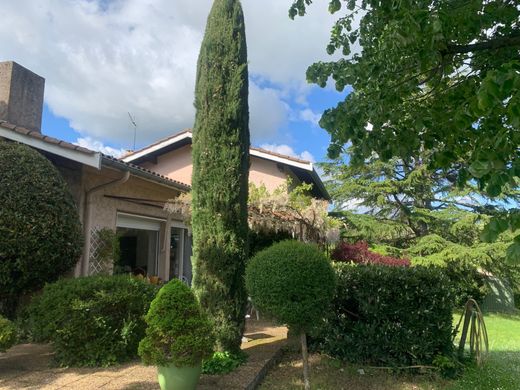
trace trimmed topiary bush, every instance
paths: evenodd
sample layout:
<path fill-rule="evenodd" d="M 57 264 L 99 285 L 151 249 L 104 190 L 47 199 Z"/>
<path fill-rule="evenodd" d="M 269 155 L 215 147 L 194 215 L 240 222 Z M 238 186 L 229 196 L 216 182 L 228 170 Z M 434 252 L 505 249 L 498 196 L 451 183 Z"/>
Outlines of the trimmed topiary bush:
<path fill-rule="evenodd" d="M 331 310 L 323 313 L 326 317 L 314 343 L 322 352 L 343 360 L 364 364 L 390 366 L 431 365 L 437 355 L 452 356 L 453 346 L 451 341 L 454 302 L 451 282 L 440 269 L 417 267 L 406 268 L 402 267 L 366 266 L 343 264 L 334 264 L 337 277 L 337 287 Z"/>
<path fill-rule="evenodd" d="M 213 334 L 211 323 L 206 314 L 202 311 L 192 290 L 179 280 L 175 279 L 163 286 L 153 301 L 145 318 L 147 326 L 146 335 L 139 345 L 139 355 L 146 365 L 168 366 L 172 364 L 178 367 L 195 366 L 200 365 L 203 359 L 211 356 L 215 340 Z"/>
<path fill-rule="evenodd" d="M 17 337 L 17 330 L 14 324 L 10 321 L 4 317 L 0 316 L 0 352 L 4 352 L 10 348 L 16 343 Z"/>
<path fill-rule="evenodd" d="M 335 290 L 335 278 L 331 264 L 324 254 L 317 246 L 296 241 L 282 241 L 260 252 L 250 260 L 246 270 L 246 286 L 254 304 L 259 310 L 272 315 L 281 322 L 288 325 L 290 329 L 300 333 L 302 344 L 304 367 L 305 387 L 309 389 L 306 337 L 306 333 L 312 331 L 320 321 L 330 302 Z"/>
<path fill-rule="evenodd" d="M 56 168 L 42 154 L 24 145 L 0 140 L 0 227 L 0 312 L 12 317 L 16 307 L 18 299 L 22 294 L 40 289 L 47 282 L 52 282 L 72 268 L 76 263 L 82 251 L 82 234 L 76 206 L 65 182 Z"/>
<path fill-rule="evenodd" d="M 137 357 L 138 344 L 144 335 L 146 326 L 144 317 L 157 291 L 157 287 L 141 279 L 125 275 L 116 276 L 98 276 L 73 279 L 64 279 L 45 286 L 41 295 L 33 299 L 25 312 L 25 325 L 35 341 L 52 343 L 56 352 L 55 357 L 59 365 L 84 366 L 106 366 Z"/>

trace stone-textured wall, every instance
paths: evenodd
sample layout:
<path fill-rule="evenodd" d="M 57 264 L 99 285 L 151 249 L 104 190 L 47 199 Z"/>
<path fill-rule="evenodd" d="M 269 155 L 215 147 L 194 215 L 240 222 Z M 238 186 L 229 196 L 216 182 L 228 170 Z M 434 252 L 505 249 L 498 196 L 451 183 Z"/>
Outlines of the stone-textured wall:
<path fill-rule="evenodd" d="M 4 120 L 16 125 L 35 131 L 41 132 L 41 125 L 43 104 L 45 79 L 14 62 L 0 62 L 0 120 Z"/>
<path fill-rule="evenodd" d="M 84 227 L 87 232 L 94 227 L 116 229 L 117 213 L 122 212 L 141 216 L 157 218 L 164 220 L 161 224 L 161 230 L 159 236 L 159 276 L 164 279 L 168 279 L 170 241 L 170 225 L 167 213 L 161 208 L 137 203 L 141 201 L 151 200 L 164 202 L 178 195 L 178 191 L 156 183 L 131 176 L 126 183 L 106 187 L 92 194 L 88 208 L 89 215 L 86 220 L 88 225 Z M 100 171 L 89 168 L 85 168 L 83 179 L 83 188 L 87 190 L 123 177 L 123 172 L 105 168 Z M 133 198 L 137 200 L 111 198 L 110 196 Z M 86 245 L 89 245 L 89 238 L 86 234 Z M 181 220 L 180 216 L 172 218 Z"/>

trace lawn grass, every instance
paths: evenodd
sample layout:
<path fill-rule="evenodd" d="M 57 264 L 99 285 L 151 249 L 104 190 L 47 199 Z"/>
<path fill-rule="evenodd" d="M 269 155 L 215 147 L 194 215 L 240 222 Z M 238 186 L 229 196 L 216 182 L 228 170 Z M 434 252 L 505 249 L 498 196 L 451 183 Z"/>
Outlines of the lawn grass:
<path fill-rule="evenodd" d="M 460 378 L 449 381 L 430 374 L 414 375 L 393 374 L 387 371 L 371 368 L 365 368 L 339 362 L 326 356 L 316 354 L 311 356 L 311 379 L 312 389 L 387 390 L 520 390 L 520 315 L 498 315 L 494 314 L 485 317 L 490 341 L 490 352 L 483 367 L 468 367 Z M 271 371 L 264 381 L 260 389 L 265 390 L 286 390 L 299 389 L 303 388 L 302 373 L 302 366 L 300 356 L 295 352 L 287 354 L 279 365 Z"/>

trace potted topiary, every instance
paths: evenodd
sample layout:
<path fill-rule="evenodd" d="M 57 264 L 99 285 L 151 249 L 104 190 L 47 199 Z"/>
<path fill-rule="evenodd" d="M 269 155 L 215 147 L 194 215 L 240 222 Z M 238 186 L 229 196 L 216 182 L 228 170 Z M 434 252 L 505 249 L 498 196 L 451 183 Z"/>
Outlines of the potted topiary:
<path fill-rule="evenodd" d="M 147 326 L 146 335 L 139 345 L 138 353 L 146 365 L 156 365 L 158 369 L 158 380 L 162 390 L 191 390 L 196 388 L 202 368 L 202 360 L 210 356 L 213 352 L 214 338 L 210 321 L 201 309 L 191 289 L 179 280 L 175 279 L 163 286 L 153 301 L 145 318 Z"/>
<path fill-rule="evenodd" d="M 296 241 L 282 241 L 258 253 L 249 261 L 246 271 L 246 286 L 254 304 L 260 311 L 271 315 L 281 322 L 287 325 L 291 331 L 300 334 L 302 348 L 305 389 L 310 389 L 308 358 L 307 347 L 307 333 L 312 330 L 321 319 L 332 299 L 335 289 L 335 275 L 329 260 L 317 246 Z"/>

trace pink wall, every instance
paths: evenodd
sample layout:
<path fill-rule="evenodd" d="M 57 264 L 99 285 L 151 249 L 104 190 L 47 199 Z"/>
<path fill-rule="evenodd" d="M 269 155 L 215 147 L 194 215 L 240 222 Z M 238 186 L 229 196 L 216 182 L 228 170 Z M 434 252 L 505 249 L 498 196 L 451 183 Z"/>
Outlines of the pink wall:
<path fill-rule="evenodd" d="M 192 167 L 191 144 L 165 154 L 158 157 L 157 164 L 146 162 L 141 164 L 143 167 L 154 171 L 170 178 L 187 184 L 191 184 Z M 278 164 L 276 162 L 265 160 L 251 155 L 251 164 L 249 181 L 258 186 L 263 184 L 270 191 L 282 185 L 290 174 L 278 168 Z"/>

